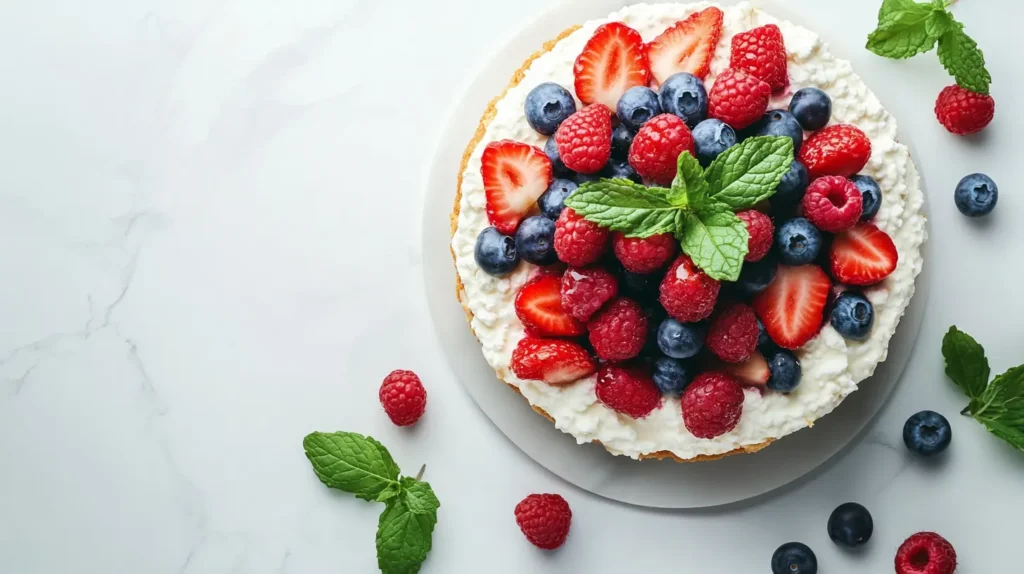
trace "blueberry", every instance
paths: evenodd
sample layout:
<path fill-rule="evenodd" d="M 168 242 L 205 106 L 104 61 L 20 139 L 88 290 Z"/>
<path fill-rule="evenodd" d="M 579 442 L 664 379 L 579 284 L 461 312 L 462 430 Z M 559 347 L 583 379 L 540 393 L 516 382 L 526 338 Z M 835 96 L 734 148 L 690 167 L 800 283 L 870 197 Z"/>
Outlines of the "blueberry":
<path fill-rule="evenodd" d="M 870 334 L 874 318 L 874 312 L 873 305 L 862 295 L 855 292 L 848 291 L 841 294 L 836 300 L 832 309 L 830 323 L 845 339 L 860 340 L 865 340 Z"/>
<path fill-rule="evenodd" d="M 757 343 L 758 347 L 769 347 L 773 345 L 773 342 L 768 334 L 764 325 L 760 318 L 756 319 L 758 330 L 758 339 Z"/>
<path fill-rule="evenodd" d="M 620 123 L 613 131 L 612 136 L 612 157 L 623 161 L 627 160 L 630 148 L 636 133 L 624 124 Z"/>
<path fill-rule="evenodd" d="M 599 172 L 597 173 L 588 174 L 578 173 L 574 174 L 573 178 L 575 182 L 579 185 L 583 185 L 585 183 L 592 182 L 600 180 L 603 176 Z M 602 167 L 602 172 L 604 169 Z"/>
<path fill-rule="evenodd" d="M 838 506 L 828 518 L 827 529 L 830 539 L 837 544 L 851 548 L 863 545 L 871 538 L 873 531 L 873 520 L 869 511 L 863 506 L 856 503 L 850 502 Z"/>
<path fill-rule="evenodd" d="M 743 266 L 738 281 L 740 287 L 746 295 L 752 296 L 762 292 L 769 286 L 776 276 L 777 268 L 777 263 L 772 256 L 768 256 L 756 262 L 746 262 Z"/>
<path fill-rule="evenodd" d="M 576 111 L 576 103 L 571 93 L 560 85 L 549 82 L 538 85 L 530 91 L 526 98 L 525 109 L 526 118 L 531 127 L 541 134 L 550 136 L 555 133 L 559 125 Z"/>
<path fill-rule="evenodd" d="M 860 191 L 862 195 L 863 211 L 860 221 L 867 221 L 873 218 L 877 213 L 881 205 L 882 195 L 881 190 L 878 184 L 872 177 L 863 175 L 856 175 L 850 178 Z"/>
<path fill-rule="evenodd" d="M 523 260 L 538 265 L 548 265 L 556 262 L 557 258 L 554 248 L 555 221 L 543 216 L 532 216 L 521 222 L 516 232 L 515 239 L 515 247 Z"/>
<path fill-rule="evenodd" d="M 799 152 L 803 142 L 804 137 L 803 128 L 793 115 L 789 112 L 784 110 L 768 110 L 757 124 L 755 136 L 774 136 L 789 137 L 793 140 L 795 152 Z"/>
<path fill-rule="evenodd" d="M 791 101 L 789 110 L 806 131 L 816 131 L 825 127 L 831 119 L 832 107 L 832 102 L 829 96 L 823 91 L 817 88 L 805 88 L 796 92 Z"/>
<path fill-rule="evenodd" d="M 661 87 L 659 96 L 662 110 L 680 117 L 692 128 L 701 122 L 707 117 L 708 107 L 708 97 L 706 89 L 702 81 L 698 77 L 684 72 L 675 74 L 666 79 Z"/>
<path fill-rule="evenodd" d="M 707 166 L 720 154 L 737 143 L 737 137 L 734 129 L 718 119 L 707 119 L 698 124 L 693 130 L 692 134 L 696 150 L 696 157 L 702 165 Z"/>
<path fill-rule="evenodd" d="M 768 364 L 770 372 L 770 376 L 767 386 L 772 390 L 784 393 L 792 392 L 800 384 L 801 378 L 801 367 L 799 361 L 792 352 L 784 349 L 779 349 L 772 354 L 768 359 Z"/>
<path fill-rule="evenodd" d="M 662 357 L 655 360 L 653 364 L 653 379 L 655 384 L 662 393 L 676 396 L 680 396 L 693 379 L 693 373 L 689 367 L 682 361 L 668 357 Z"/>
<path fill-rule="evenodd" d="M 807 546 L 798 542 L 790 542 L 780 546 L 772 556 L 771 564 L 772 574 L 817 574 L 817 561 L 814 552 Z"/>
<path fill-rule="evenodd" d="M 557 220 L 565 206 L 565 199 L 579 187 L 572 181 L 564 179 L 555 179 L 544 193 L 538 200 L 537 204 L 542 214 L 552 220 Z"/>
<path fill-rule="evenodd" d="M 489 275 L 500 277 L 510 274 L 518 265 L 520 258 L 514 238 L 500 233 L 495 227 L 488 227 L 481 232 L 476 241 L 474 253 L 475 261 L 482 270 Z"/>
<path fill-rule="evenodd" d="M 805 218 L 794 218 L 785 222 L 777 229 L 775 239 L 782 263 L 795 266 L 811 263 L 818 257 L 821 248 L 822 238 L 820 231 L 816 228 Z"/>
<path fill-rule="evenodd" d="M 622 280 L 620 286 L 623 295 L 634 299 L 641 302 L 656 298 L 660 281 L 657 275 L 651 274 L 639 274 L 623 270 L 621 273 Z"/>
<path fill-rule="evenodd" d="M 558 150 L 557 145 L 553 137 L 547 140 L 544 147 L 544 151 L 552 163 L 554 176 L 560 178 L 573 178 L 574 172 L 567 167 L 561 159 Z"/>
<path fill-rule="evenodd" d="M 599 176 L 605 178 L 612 178 L 627 179 L 638 183 L 642 183 L 642 178 L 636 172 L 628 162 L 613 159 L 599 172 Z"/>
<path fill-rule="evenodd" d="M 665 355 L 678 359 L 683 359 L 695 356 L 703 348 L 706 330 L 702 324 L 683 324 L 669 317 L 663 321 L 659 327 L 657 335 L 657 340 L 659 347 Z"/>
<path fill-rule="evenodd" d="M 947 418 L 933 411 L 924 410 L 910 417 L 904 425 L 903 434 L 903 439 L 908 449 L 922 456 L 932 456 L 942 452 L 949 446 L 952 436 L 952 431 Z"/>
<path fill-rule="evenodd" d="M 955 191 L 955 202 L 958 209 L 965 215 L 972 217 L 980 217 L 988 214 L 995 208 L 998 198 L 998 186 L 991 178 L 984 174 L 976 173 L 967 176 L 960 180 Z"/>
<path fill-rule="evenodd" d="M 790 205 L 794 205 L 800 203 L 810 182 L 808 169 L 800 161 L 794 161 L 791 165 L 789 171 L 784 175 L 775 195 L 772 197 L 773 202 L 777 202 Z"/>
<path fill-rule="evenodd" d="M 634 130 L 639 130 L 647 121 L 661 113 L 661 107 L 657 93 L 644 86 L 634 86 L 626 91 L 617 103 L 616 115 L 621 123 Z"/>

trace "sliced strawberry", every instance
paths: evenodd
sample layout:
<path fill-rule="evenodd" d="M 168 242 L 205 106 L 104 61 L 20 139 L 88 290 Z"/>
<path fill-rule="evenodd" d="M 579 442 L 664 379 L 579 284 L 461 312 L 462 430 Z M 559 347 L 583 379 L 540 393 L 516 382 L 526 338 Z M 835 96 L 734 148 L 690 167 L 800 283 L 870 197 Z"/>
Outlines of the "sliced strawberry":
<path fill-rule="evenodd" d="M 753 304 L 756 313 L 762 321 L 769 336 L 778 345 L 787 349 L 797 349 L 813 339 L 822 326 L 825 309 L 831 289 L 831 282 L 823 270 L 815 265 L 806 265 L 794 267 L 780 265 L 775 279 L 769 287 L 754 299 Z"/>
<path fill-rule="evenodd" d="M 575 62 L 574 69 L 576 95 L 584 104 L 601 103 L 614 111 L 619 100 L 630 87 L 645 86 L 649 83 L 650 71 L 645 46 L 639 32 L 620 22 L 612 22 L 598 27 Z"/>
<path fill-rule="evenodd" d="M 830 253 L 830 264 L 833 277 L 842 284 L 861 286 L 873 285 L 888 277 L 896 268 L 898 261 L 898 253 L 891 237 L 871 223 L 863 223 L 838 234 L 833 241 Z"/>
<path fill-rule="evenodd" d="M 481 171 L 486 197 L 486 210 L 490 223 L 502 233 L 507 234 L 514 233 L 520 222 L 550 185 L 553 178 L 551 161 L 543 151 L 533 146 L 509 140 L 501 140 L 487 145 L 483 153 Z"/>
<path fill-rule="evenodd" d="M 586 333 L 585 324 L 570 315 L 563 309 L 561 293 L 561 276 L 541 275 L 526 283 L 520 290 L 515 299 L 515 311 L 520 320 L 531 333 L 552 336 L 577 336 Z"/>
<path fill-rule="evenodd" d="M 519 342 L 513 353 L 510 368 L 517 377 L 527 380 L 539 380 L 552 384 L 562 384 L 574 382 L 592 374 L 597 370 L 595 362 L 583 347 L 570 341 L 551 339 L 525 338 Z"/>
<path fill-rule="evenodd" d="M 711 61 L 720 39 L 723 19 L 723 13 L 718 7 L 709 7 L 688 17 L 669 28 L 646 46 L 652 77 L 660 85 L 671 75 L 681 72 L 688 72 L 702 79 L 709 73 Z"/>
<path fill-rule="evenodd" d="M 762 388 L 766 386 L 771 375 L 769 366 L 765 358 L 759 351 L 755 351 L 747 360 L 742 363 L 736 364 L 724 364 L 724 370 L 738 380 L 741 384 L 758 387 Z"/>

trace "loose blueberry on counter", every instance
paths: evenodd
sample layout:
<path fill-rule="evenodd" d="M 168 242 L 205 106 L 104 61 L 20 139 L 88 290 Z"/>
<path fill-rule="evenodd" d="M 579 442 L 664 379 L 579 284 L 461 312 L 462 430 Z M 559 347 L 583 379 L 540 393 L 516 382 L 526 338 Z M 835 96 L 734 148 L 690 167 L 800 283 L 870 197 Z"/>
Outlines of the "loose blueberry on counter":
<path fill-rule="evenodd" d="M 877 182 L 872 177 L 863 175 L 855 175 L 849 179 L 855 184 L 862 194 L 862 198 L 863 212 L 860 219 L 862 221 L 867 221 L 873 218 L 877 213 L 880 207 L 882 198 L 881 190 Z"/>
<path fill-rule="evenodd" d="M 800 161 L 794 161 L 791 165 L 789 170 L 783 177 L 775 195 L 771 198 L 773 202 L 793 205 L 800 203 L 810 182 L 808 169 Z"/>
<path fill-rule="evenodd" d="M 542 134 L 549 136 L 553 135 L 561 123 L 576 111 L 576 103 L 571 93 L 560 85 L 549 82 L 538 85 L 527 94 L 525 106 L 526 119 L 533 129 Z"/>
<path fill-rule="evenodd" d="M 760 348 L 772 347 L 774 344 L 767 332 L 766 328 L 760 318 L 757 318 L 758 336 L 757 346 Z"/>
<path fill-rule="evenodd" d="M 817 574 L 817 561 L 814 553 L 807 545 L 797 542 L 790 542 L 780 546 L 772 556 L 771 564 L 772 574 Z"/>
<path fill-rule="evenodd" d="M 708 112 L 708 94 L 702 81 L 693 74 L 683 72 L 672 75 L 661 86 L 659 96 L 661 107 L 664 112 L 671 113 L 683 119 L 690 128 L 694 127 L 705 119 Z"/>
<path fill-rule="evenodd" d="M 874 311 L 872 303 L 859 293 L 847 291 L 839 295 L 833 306 L 830 319 L 831 324 L 844 338 L 854 340 L 866 340 L 870 334 L 873 325 Z"/>
<path fill-rule="evenodd" d="M 626 91 L 617 103 L 616 114 L 620 122 L 635 131 L 640 129 L 647 121 L 662 112 L 658 94 L 654 91 L 644 86 L 634 86 Z"/>
<path fill-rule="evenodd" d="M 799 153 L 804 137 L 803 128 L 794 116 L 790 112 L 783 110 L 769 110 L 756 125 L 755 136 L 774 136 L 789 137 L 793 140 L 795 153 Z"/>
<path fill-rule="evenodd" d="M 873 531 L 873 520 L 869 511 L 863 506 L 857 503 L 849 502 L 839 506 L 833 511 L 828 520 L 827 529 L 830 539 L 837 544 L 851 548 L 863 545 L 871 538 Z"/>
<path fill-rule="evenodd" d="M 778 264 L 775 258 L 770 255 L 756 262 L 744 262 L 738 281 L 739 286 L 747 296 L 752 296 L 757 294 L 767 289 L 776 276 Z"/>
<path fill-rule="evenodd" d="M 545 143 L 544 148 L 545 153 L 552 163 L 554 177 L 559 178 L 569 179 L 574 177 L 574 172 L 567 167 L 561 159 L 554 137 L 550 137 Z"/>
<path fill-rule="evenodd" d="M 662 357 L 655 360 L 653 364 L 652 375 L 655 384 L 662 393 L 668 395 L 680 396 L 692 380 L 693 374 L 688 366 L 682 361 L 668 357 Z"/>
<path fill-rule="evenodd" d="M 554 249 L 555 222 L 544 216 L 531 216 L 521 222 L 516 232 L 515 241 L 515 246 L 521 258 L 526 261 L 538 265 L 549 265 L 557 262 L 557 256 Z"/>
<path fill-rule="evenodd" d="M 796 92 L 791 101 L 789 110 L 806 131 L 816 131 L 825 127 L 831 119 L 832 109 L 832 102 L 830 97 L 820 89 L 811 87 L 802 89 Z"/>
<path fill-rule="evenodd" d="M 988 214 L 995 208 L 998 198 L 998 186 L 989 176 L 976 172 L 961 179 L 956 188 L 954 197 L 957 208 L 965 215 L 972 217 L 980 217 Z"/>
<path fill-rule="evenodd" d="M 514 238 L 503 234 L 493 227 L 488 227 L 481 232 L 476 241 L 474 253 L 474 258 L 479 267 L 487 274 L 498 277 L 506 276 L 515 270 L 519 263 L 520 259 Z"/>
<path fill-rule="evenodd" d="M 636 133 L 621 122 L 613 131 L 612 136 L 612 157 L 623 161 L 627 160 L 630 148 L 635 137 Z"/>
<path fill-rule="evenodd" d="M 612 159 L 606 165 L 598 175 L 603 178 L 612 178 L 627 179 L 638 183 L 642 183 L 642 179 L 627 161 L 623 161 Z"/>
<path fill-rule="evenodd" d="M 942 452 L 949 446 L 952 436 L 952 430 L 948 421 L 944 416 L 933 411 L 926 410 L 915 414 L 906 421 L 903 430 L 903 440 L 909 450 L 923 456 L 932 456 Z"/>
<path fill-rule="evenodd" d="M 779 349 L 773 353 L 768 358 L 768 364 L 771 375 L 767 385 L 772 390 L 784 393 L 792 392 L 800 384 L 801 378 L 801 367 L 799 362 L 793 353 L 784 349 Z"/>
<path fill-rule="evenodd" d="M 669 317 L 663 321 L 659 327 L 657 335 L 658 346 L 665 355 L 678 359 L 692 358 L 703 348 L 707 328 L 700 324 L 687 324 L 681 323 Z"/>
<path fill-rule="evenodd" d="M 552 220 L 557 220 L 565 206 L 565 199 L 579 187 L 572 181 L 564 179 L 555 179 L 544 193 L 538 200 L 537 204 L 542 214 Z"/>
<path fill-rule="evenodd" d="M 816 228 L 805 218 L 795 218 L 787 221 L 778 227 L 776 234 L 776 242 L 782 263 L 793 266 L 808 264 L 816 260 L 821 250 L 822 238 L 820 231 Z"/>
<path fill-rule="evenodd" d="M 720 120 L 716 119 L 707 119 L 697 125 L 692 132 L 696 150 L 696 157 L 703 166 L 707 166 L 720 154 L 737 143 L 737 136 L 734 129 Z"/>

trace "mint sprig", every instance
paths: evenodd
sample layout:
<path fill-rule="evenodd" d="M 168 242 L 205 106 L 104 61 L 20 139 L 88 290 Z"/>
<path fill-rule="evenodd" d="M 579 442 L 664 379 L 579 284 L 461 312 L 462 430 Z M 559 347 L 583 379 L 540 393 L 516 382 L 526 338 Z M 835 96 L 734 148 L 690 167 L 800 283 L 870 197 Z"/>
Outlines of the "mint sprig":
<path fill-rule="evenodd" d="M 373 438 L 349 432 L 322 433 L 314 432 L 304 438 L 303 447 L 316 475 L 326 486 L 348 492 L 363 500 L 385 502 L 385 507 L 379 518 L 376 539 L 378 566 L 383 574 L 416 574 L 432 547 L 432 533 L 437 521 L 437 512 L 440 504 L 429 484 L 420 480 L 424 469 L 415 477 L 399 477 L 400 470 L 385 447 Z"/>

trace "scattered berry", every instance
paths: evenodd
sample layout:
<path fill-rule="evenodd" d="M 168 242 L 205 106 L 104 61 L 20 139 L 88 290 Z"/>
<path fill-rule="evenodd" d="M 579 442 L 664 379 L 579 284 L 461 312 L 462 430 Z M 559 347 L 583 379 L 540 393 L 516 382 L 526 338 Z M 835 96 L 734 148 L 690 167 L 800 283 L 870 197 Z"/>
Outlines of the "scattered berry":
<path fill-rule="evenodd" d="M 598 400 L 615 411 L 636 419 L 644 418 L 661 404 L 661 394 L 650 375 L 646 370 L 639 366 L 604 365 L 600 370 L 595 390 Z"/>
<path fill-rule="evenodd" d="M 600 173 L 589 174 L 579 173 L 575 173 L 573 177 L 573 181 L 578 185 L 582 185 L 590 182 L 599 181 L 602 177 Z"/>
<path fill-rule="evenodd" d="M 972 217 L 979 217 L 989 214 L 995 207 L 998 200 L 998 186 L 991 178 L 984 174 L 976 173 L 962 178 L 956 188 L 954 197 L 957 208 L 965 215 Z"/>
<path fill-rule="evenodd" d="M 629 162 L 639 175 L 660 185 L 670 185 L 676 174 L 678 157 L 685 151 L 695 154 L 693 137 L 685 122 L 674 114 L 662 114 L 647 122 L 639 131 L 633 141 L 629 155 Z"/>
<path fill-rule="evenodd" d="M 859 188 L 847 178 L 836 176 L 823 176 L 812 182 L 808 188 L 801 203 L 806 217 L 817 229 L 835 233 L 851 228 L 859 221 L 863 212 L 863 199 Z"/>
<path fill-rule="evenodd" d="M 778 349 L 773 351 L 768 358 L 768 364 L 770 375 L 767 385 L 771 390 L 784 393 L 789 393 L 796 389 L 801 380 L 802 370 L 799 361 L 792 352 L 784 349 Z"/>
<path fill-rule="evenodd" d="M 752 125 L 762 117 L 767 109 L 771 94 L 770 85 L 740 70 L 730 69 L 722 73 L 714 83 L 709 94 L 709 116 L 721 120 L 737 130 L 741 130 Z"/>
<path fill-rule="evenodd" d="M 564 179 L 555 179 L 548 188 L 541 196 L 538 201 L 538 207 L 543 215 L 552 220 L 557 220 L 565 206 L 565 199 L 575 191 L 578 187 L 574 182 Z"/>
<path fill-rule="evenodd" d="M 746 295 L 752 296 L 762 292 L 769 286 L 774 279 L 777 272 L 778 264 L 776 260 L 772 257 L 767 257 L 757 262 L 748 262 L 743 266 L 737 283 Z"/>
<path fill-rule="evenodd" d="M 729 363 L 741 363 L 751 356 L 756 349 L 758 335 L 756 314 L 750 306 L 740 303 L 732 303 L 726 305 L 712 316 L 707 335 L 706 344 L 709 350 L 719 358 Z"/>
<path fill-rule="evenodd" d="M 659 326 L 657 332 L 657 344 L 662 353 L 672 358 L 679 359 L 685 359 L 693 357 L 703 348 L 706 336 L 706 329 L 700 324 L 689 324 L 681 323 L 671 318 L 666 318 Z"/>
<path fill-rule="evenodd" d="M 525 219 L 517 229 L 515 238 L 516 248 L 523 260 L 538 265 L 550 265 L 557 261 L 553 245 L 555 228 L 555 222 L 545 216 L 532 216 Z"/>
<path fill-rule="evenodd" d="M 570 208 L 565 208 L 556 223 L 555 242 L 555 249 L 559 260 L 569 265 L 581 267 L 591 264 L 600 259 L 607 249 L 610 235 L 607 229 L 585 219 Z"/>
<path fill-rule="evenodd" d="M 697 376 L 687 388 L 682 398 L 682 414 L 685 426 L 695 437 L 709 439 L 722 435 L 734 429 L 741 417 L 744 398 L 743 389 L 733 377 L 723 372 L 706 372 Z"/>
<path fill-rule="evenodd" d="M 626 91 L 616 104 L 616 115 L 621 123 L 634 130 L 638 130 L 648 121 L 662 112 L 658 93 L 645 86 L 634 86 Z"/>
<path fill-rule="evenodd" d="M 614 253 L 625 269 L 631 272 L 641 274 L 651 273 L 666 266 L 676 255 L 678 242 L 673 235 L 669 233 L 654 235 L 647 238 L 626 237 L 622 232 L 613 232 L 612 237 L 612 245 Z"/>
<path fill-rule="evenodd" d="M 708 102 L 708 95 L 702 80 L 693 74 L 685 72 L 681 72 L 672 75 L 665 80 L 660 89 L 659 97 L 661 108 L 664 112 L 673 114 L 683 119 L 691 129 L 707 118 Z"/>
<path fill-rule="evenodd" d="M 749 237 L 748 242 L 748 252 L 745 258 L 746 262 L 755 262 L 761 260 L 771 249 L 774 239 L 774 227 L 769 217 L 760 211 L 752 210 L 745 210 L 736 214 L 744 223 L 747 229 Z"/>
<path fill-rule="evenodd" d="M 596 365 L 585 349 L 579 344 L 565 340 L 536 338 L 527 337 L 521 340 L 514 351 L 510 367 L 513 373 L 522 380 L 538 380 L 553 384 L 571 383 L 593 374 L 596 370 Z"/>
<path fill-rule="evenodd" d="M 848 177 L 860 172 L 866 165 L 871 155 L 871 142 L 864 132 L 852 125 L 840 124 L 829 126 L 819 131 L 806 140 L 800 151 L 799 159 L 807 168 L 812 180 L 828 175 Z"/>
<path fill-rule="evenodd" d="M 755 136 L 769 136 L 788 137 L 792 139 L 794 146 L 794 152 L 798 154 L 803 142 L 804 136 L 804 132 L 802 127 L 795 117 L 790 112 L 783 110 L 770 110 L 763 115 L 760 121 L 753 126 Z"/>
<path fill-rule="evenodd" d="M 850 502 L 838 506 L 830 515 L 827 525 L 828 534 L 832 541 L 842 546 L 853 548 L 867 543 L 873 532 L 873 520 L 869 511 L 863 506 L 857 503 Z"/>
<path fill-rule="evenodd" d="M 919 532 L 909 537 L 899 548 L 895 557 L 895 574 L 953 574 L 957 566 L 957 559 L 955 550 L 948 540 L 933 532 Z"/>
<path fill-rule="evenodd" d="M 515 232 L 520 222 L 533 207 L 539 198 L 547 189 L 553 179 L 551 162 L 541 150 L 529 145 L 509 140 L 501 140 L 487 145 L 483 153 L 481 171 L 486 197 L 486 210 L 490 223 L 499 231 L 505 234 L 511 234 Z"/>
<path fill-rule="evenodd" d="M 903 440 L 909 450 L 923 456 L 932 456 L 945 451 L 951 442 L 952 430 L 948 420 L 942 415 L 933 411 L 926 410 L 917 413 L 909 418 L 906 422 L 903 429 Z"/>
<path fill-rule="evenodd" d="M 722 369 L 726 372 L 731 375 L 744 385 L 762 388 L 767 385 L 771 377 L 771 370 L 764 356 L 759 351 L 755 351 L 746 360 L 740 363 L 730 364 L 723 365 Z"/>
<path fill-rule="evenodd" d="M 584 174 L 598 173 L 611 157 L 611 110 L 601 104 L 593 104 L 582 109 L 571 116 L 560 125 L 554 136 L 561 159 L 569 169 Z"/>
<path fill-rule="evenodd" d="M 516 243 L 513 237 L 503 234 L 493 227 L 488 227 L 481 232 L 476 241 L 474 252 L 474 259 L 479 267 L 487 274 L 497 277 L 502 277 L 508 275 L 516 269 L 520 261 L 520 257 L 516 247 Z"/>
<path fill-rule="evenodd" d="M 782 263 L 789 265 L 803 265 L 811 263 L 816 260 L 820 252 L 822 244 L 821 232 L 806 218 L 793 218 L 780 225 L 776 232 L 776 242 L 778 246 L 779 256 Z"/>
<path fill-rule="evenodd" d="M 606 303 L 618 294 L 618 286 L 616 278 L 608 271 L 599 267 L 590 268 L 569 268 L 561 278 L 561 300 L 563 309 L 578 320 L 586 321 Z"/>
<path fill-rule="evenodd" d="M 660 84 L 665 83 L 670 76 L 680 72 L 687 72 L 701 79 L 705 78 L 710 70 L 710 64 L 720 39 L 724 13 L 719 8 L 710 7 L 692 15 L 670 27 L 647 46 L 647 50 L 651 71 L 654 81 Z"/>
<path fill-rule="evenodd" d="M 782 204 L 794 205 L 800 203 L 809 184 L 809 174 L 806 167 L 798 161 L 794 161 L 791 165 L 790 170 L 784 175 L 775 195 L 772 197 L 772 201 Z"/>
<path fill-rule="evenodd" d="M 640 274 L 622 270 L 620 275 L 622 280 L 622 292 L 626 295 L 640 301 L 646 301 L 649 299 L 657 297 L 658 286 L 660 277 L 655 274 Z"/>
<path fill-rule="evenodd" d="M 682 254 L 669 268 L 660 286 L 660 302 L 670 316 L 683 323 L 690 323 L 700 321 L 710 316 L 716 304 L 721 284 L 708 276 L 694 264 L 688 256 Z"/>
<path fill-rule="evenodd" d="M 559 125 L 576 111 L 576 103 L 571 93 L 563 87 L 555 83 L 545 82 L 535 87 L 528 93 L 525 104 L 525 111 L 526 119 L 533 129 L 543 135 L 549 136 L 554 134 Z"/>
<path fill-rule="evenodd" d="M 680 396 L 692 380 L 693 372 L 683 361 L 669 357 L 660 357 L 653 362 L 653 381 L 663 395 Z"/>
<path fill-rule="evenodd" d="M 777 25 L 769 24 L 735 35 L 732 40 L 730 67 L 742 70 L 769 84 L 773 91 L 778 91 L 789 85 L 787 65 L 787 55 L 782 34 Z"/>
<path fill-rule="evenodd" d="M 821 328 L 825 309 L 831 289 L 831 283 L 827 275 L 818 267 L 813 265 L 793 266 L 780 266 L 776 278 L 766 291 L 754 298 L 753 306 L 758 316 L 762 320 L 771 339 L 779 346 L 788 349 L 798 349 L 815 337 Z"/>
<path fill-rule="evenodd" d="M 875 217 L 881 205 L 882 199 L 882 193 L 878 184 L 872 177 L 863 175 L 856 175 L 850 178 L 850 179 L 859 190 L 862 197 L 863 212 L 860 219 L 862 221 L 868 221 Z"/>
<path fill-rule="evenodd" d="M 516 522 L 527 539 L 533 544 L 541 549 L 552 550 L 562 546 L 567 538 L 570 528 L 572 515 L 569 505 L 562 496 L 555 494 L 531 494 L 516 505 L 515 512 Z"/>
<path fill-rule="evenodd" d="M 789 110 L 805 130 L 813 132 L 820 130 L 826 126 L 831 119 L 832 109 L 832 102 L 830 97 L 823 91 L 817 88 L 810 87 L 799 90 L 794 94 L 790 104 Z"/>
<path fill-rule="evenodd" d="M 628 89 L 635 86 L 647 86 L 650 78 L 650 68 L 643 40 L 637 31 L 620 22 L 611 22 L 598 27 L 575 62 L 574 71 L 576 95 L 585 104 L 601 103 L 610 110 L 614 110 L 619 100 Z"/>
<path fill-rule="evenodd" d="M 830 321 L 832 326 L 846 339 L 862 341 L 867 339 L 870 334 L 874 318 L 874 308 L 870 301 L 860 294 L 852 291 L 847 291 L 840 294 L 833 305 Z"/>
<path fill-rule="evenodd" d="M 611 159 L 598 175 L 603 178 L 614 179 L 626 179 L 638 183 L 642 183 L 642 179 L 627 161 L 620 161 L 615 159 Z"/>
<path fill-rule="evenodd" d="M 544 151 L 547 156 L 552 163 L 553 173 L 554 177 L 566 179 L 570 179 L 574 176 L 574 172 L 566 167 L 559 154 L 557 144 L 553 136 L 545 142 Z"/>
<path fill-rule="evenodd" d="M 426 392 L 419 377 L 413 372 L 406 370 L 395 370 L 385 377 L 379 390 L 379 400 L 389 418 L 396 426 L 408 426 L 417 422 L 423 414 L 426 406 Z"/>
<path fill-rule="evenodd" d="M 839 282 L 848 285 L 862 286 L 873 285 L 888 277 L 896 268 L 898 261 L 898 252 L 892 240 L 886 233 L 870 223 L 862 223 L 837 235 L 833 241 L 830 253 L 830 264 L 832 276 Z"/>
<path fill-rule="evenodd" d="M 816 557 L 813 551 L 806 545 L 798 542 L 790 542 L 780 546 L 773 555 L 771 562 L 772 574 L 816 574 L 818 570 Z"/>
<path fill-rule="evenodd" d="M 516 295 L 514 306 L 517 316 L 526 328 L 536 335 L 544 336 L 567 337 L 582 335 L 587 331 L 583 323 L 565 311 L 562 304 L 561 288 L 562 280 L 557 275 L 541 274 L 527 282 Z"/>
<path fill-rule="evenodd" d="M 737 135 L 734 129 L 727 124 L 717 119 L 708 119 L 701 122 L 693 129 L 692 134 L 695 143 L 696 157 L 701 164 L 706 167 L 723 152 L 737 143 Z"/>
<path fill-rule="evenodd" d="M 957 135 L 967 135 L 979 132 L 986 127 L 993 119 L 995 110 L 995 102 L 991 96 L 973 92 L 957 85 L 944 88 L 940 93 L 935 103 L 935 113 L 940 123 L 950 132 Z"/>
<path fill-rule="evenodd" d="M 630 299 L 621 297 L 611 301 L 588 321 L 589 339 L 598 357 L 611 361 L 621 361 L 630 359 L 639 355 L 645 344 L 648 328 L 648 320 L 640 306 Z"/>
<path fill-rule="evenodd" d="M 612 158 L 624 161 L 628 161 L 629 150 L 636 134 L 637 133 L 621 123 L 613 129 L 612 136 Z"/>

